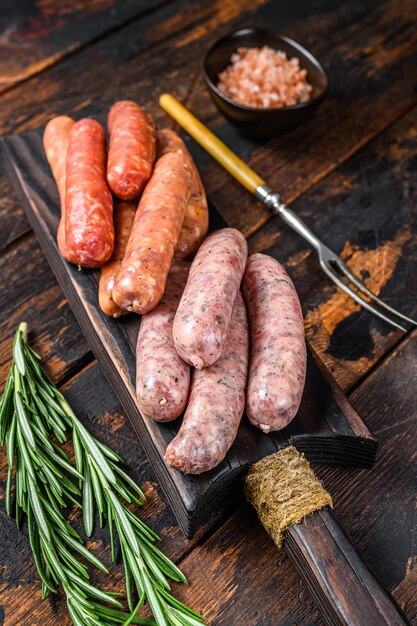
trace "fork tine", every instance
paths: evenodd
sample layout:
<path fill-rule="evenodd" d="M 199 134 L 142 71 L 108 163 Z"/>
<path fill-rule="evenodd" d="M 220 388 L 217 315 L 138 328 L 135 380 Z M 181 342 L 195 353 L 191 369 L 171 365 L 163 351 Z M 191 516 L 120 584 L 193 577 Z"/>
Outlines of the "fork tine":
<path fill-rule="evenodd" d="M 342 259 L 339 258 L 336 262 L 338 267 L 344 274 L 358 289 L 364 293 L 381 307 L 402 319 L 410 324 L 417 325 L 416 321 L 406 316 L 387 304 L 378 297 L 363 284 L 349 269 Z"/>
<path fill-rule="evenodd" d="M 406 329 L 391 319 L 375 308 L 347 285 L 335 274 L 333 269 L 323 262 L 321 265 L 322 268 L 331 280 L 343 291 L 348 295 L 355 301 L 364 308 L 381 319 L 385 321 L 393 326 L 398 329 L 406 333 Z"/>

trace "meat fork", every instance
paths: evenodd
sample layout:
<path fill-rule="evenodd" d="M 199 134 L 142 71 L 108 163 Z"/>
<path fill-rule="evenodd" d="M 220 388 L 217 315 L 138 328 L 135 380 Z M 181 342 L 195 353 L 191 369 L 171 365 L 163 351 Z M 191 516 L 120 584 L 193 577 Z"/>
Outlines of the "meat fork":
<path fill-rule="evenodd" d="M 289 226 L 309 243 L 316 250 L 321 268 L 332 281 L 344 292 L 365 309 L 394 327 L 406 332 L 406 328 L 386 314 L 387 312 L 398 319 L 413 325 L 417 325 L 416 321 L 404 315 L 384 302 L 368 289 L 349 269 L 342 259 L 322 242 L 298 216 L 294 211 L 281 201 L 279 194 L 273 191 L 260 176 L 235 154 L 215 135 L 205 126 L 185 107 L 170 94 L 163 94 L 160 98 L 160 106 L 181 126 L 215 159 L 248 190 L 265 204 L 272 213 L 281 217 Z M 369 301 L 363 297 L 368 296 Z M 356 287 L 356 292 L 352 287 Z"/>

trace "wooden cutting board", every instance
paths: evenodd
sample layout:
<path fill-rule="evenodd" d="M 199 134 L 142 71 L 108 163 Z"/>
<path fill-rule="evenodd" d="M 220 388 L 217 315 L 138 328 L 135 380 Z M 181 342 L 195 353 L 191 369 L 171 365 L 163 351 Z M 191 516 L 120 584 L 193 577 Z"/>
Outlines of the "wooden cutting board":
<path fill-rule="evenodd" d="M 372 434 L 363 423 L 333 378 L 310 348 L 308 355 L 307 379 L 300 410 L 291 424 L 281 432 L 265 435 L 243 418 L 237 437 L 225 460 L 214 470 L 199 476 L 186 476 L 166 464 L 163 457 L 167 445 L 178 430 L 179 420 L 169 424 L 160 424 L 144 419 L 137 408 L 135 398 L 135 347 L 141 316 L 131 315 L 115 320 L 104 315 L 99 308 L 97 300 L 98 271 L 86 270 L 79 271 L 60 256 L 56 243 L 56 233 L 59 216 L 58 193 L 42 147 L 42 130 L 2 138 L 6 167 L 49 263 L 58 280 L 93 351 L 120 400 L 154 469 L 156 475 L 184 533 L 190 538 L 200 523 L 212 524 L 231 507 L 241 492 L 240 479 L 250 464 L 291 443 L 306 453 L 311 461 L 370 467 L 374 461 L 377 444 Z M 210 206 L 210 230 L 227 226 L 218 212 Z"/>

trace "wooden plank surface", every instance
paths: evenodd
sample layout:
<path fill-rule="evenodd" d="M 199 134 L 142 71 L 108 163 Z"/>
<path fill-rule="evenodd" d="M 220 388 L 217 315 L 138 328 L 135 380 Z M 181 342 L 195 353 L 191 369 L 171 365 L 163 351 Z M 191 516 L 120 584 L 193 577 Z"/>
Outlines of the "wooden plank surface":
<path fill-rule="evenodd" d="M 303 1 L 248 0 L 201 3 L 189 0 L 181 3 L 181 11 L 170 4 L 141 19 L 141 29 L 135 23 L 129 24 L 3 96 L 0 133 L 20 131 L 38 127 L 55 114 L 83 111 L 86 115 L 102 113 L 117 97 L 132 97 L 147 105 L 159 124 L 172 124 L 156 103 L 161 91 L 172 91 L 209 125 L 291 202 L 410 108 L 417 100 L 413 82 L 409 80 L 416 63 L 416 34 L 417 6 L 413 0 L 358 3 L 351 9 L 336 10 L 332 0 L 324 0 L 313 10 Z M 316 53 L 331 74 L 331 89 L 328 99 L 310 122 L 287 135 L 273 139 L 261 145 L 244 139 L 218 115 L 202 83 L 201 64 L 204 52 L 214 37 L 242 25 L 253 22 L 284 30 Z M 229 224 L 239 227 L 248 235 L 269 218 L 264 208 L 242 189 L 206 155 L 191 143 L 191 149 L 198 158 L 207 190 L 215 205 Z M 7 220 L 10 213 L 0 209 L 0 218 Z M 22 230 L 27 229 L 27 222 L 22 220 Z M 226 192 L 233 201 L 225 201 Z"/>
<path fill-rule="evenodd" d="M 128 473 L 143 487 L 148 502 L 138 512 L 142 520 L 152 525 L 162 538 L 161 547 L 175 560 L 180 560 L 204 534 L 206 529 L 202 526 L 192 542 L 186 539 L 177 524 L 170 508 L 165 501 L 150 465 L 128 421 L 123 415 L 120 405 L 98 365 L 93 363 L 79 373 L 77 377 L 61 387 L 74 410 L 90 431 L 123 456 Z M 63 626 L 71 623 L 66 612 L 65 601 L 50 599 L 42 603 L 40 599 L 41 587 L 31 557 L 25 525 L 22 531 L 18 531 L 13 520 L 4 515 L 4 507 L 0 507 L 1 570 L 0 592 L 4 622 L 0 619 L 0 623 L 6 626 L 37 626 L 41 624 L 59 624 Z M 122 591 L 124 582 L 120 562 L 113 566 L 111 561 L 107 528 L 101 530 L 96 522 L 94 537 L 88 544 L 111 570 L 111 587 Z M 7 472 L 5 456 L 0 456 L 0 490 L 3 497 Z M 95 572 L 95 583 L 108 585 L 110 579 Z M 72 512 L 76 527 L 82 533 L 82 521 L 79 513 Z M 52 364 L 47 352 L 41 349 L 47 359 L 47 365 Z"/>
<path fill-rule="evenodd" d="M 50 264 L 64 290 L 75 315 L 90 345 L 119 397 L 150 459 L 156 474 L 182 528 L 191 537 L 200 523 L 215 523 L 233 504 L 236 483 L 251 464 L 290 443 L 309 453 L 312 459 L 328 462 L 370 466 L 374 461 L 376 442 L 347 401 L 333 379 L 324 377 L 320 363 L 309 353 L 306 384 L 300 408 L 294 421 L 282 431 L 265 435 L 243 419 L 235 441 L 223 462 L 213 470 L 198 476 L 186 476 L 167 464 L 164 459 L 166 447 L 178 430 L 180 423 L 162 424 L 142 418 L 136 403 L 135 383 L 136 373 L 135 353 L 140 317 L 134 315 L 114 320 L 101 313 L 97 302 L 98 272 L 80 271 L 62 258 L 56 246 L 56 232 L 59 215 L 58 194 L 43 149 L 41 131 L 33 131 L 20 135 L 13 135 L 2 139 L 8 170 L 23 202 L 28 216 Z M 214 230 L 225 225 L 215 210 L 210 209 L 210 228 Z"/>
<path fill-rule="evenodd" d="M 261 143 L 248 141 L 220 116 L 206 93 L 200 72 L 187 102 L 188 106 L 265 179 L 273 189 L 279 192 L 285 202 L 292 203 L 300 196 L 417 103 L 417 94 L 413 77 L 417 60 L 417 2 L 411 1 L 383 1 L 355 3 L 336 8 L 335 2 L 321 2 L 313 7 L 309 2 L 269 2 L 258 9 L 255 22 L 284 33 L 298 41 L 316 55 L 330 75 L 330 94 L 310 122 L 289 133 Z M 262 204 L 258 203 L 209 157 L 199 150 L 198 155 L 204 183 L 213 202 L 230 225 L 238 227 L 247 235 L 253 232 L 268 219 L 269 215 Z"/>
<path fill-rule="evenodd" d="M 417 107 L 405 116 L 294 203 L 293 208 L 323 241 L 343 257 L 351 269 L 364 280 L 370 289 L 393 307 L 413 317 L 417 318 L 417 304 L 414 295 L 417 289 L 417 218 L 415 209 L 417 198 L 416 155 L 417 131 L 416 125 Z M 266 250 L 285 265 L 294 280 L 302 301 L 307 337 L 344 389 L 349 389 L 377 363 L 381 358 L 401 337 L 401 333 L 362 309 L 351 299 L 335 287 L 318 268 L 316 253 L 279 218 L 273 218 L 249 239 L 250 252 Z"/>
<path fill-rule="evenodd" d="M 325 467 L 315 468 L 333 497 L 335 513 L 371 568 L 385 587 L 391 591 L 412 625 L 417 623 L 415 551 L 415 486 L 417 482 L 416 450 L 417 446 L 415 387 L 417 380 L 417 332 L 378 368 L 353 394 L 352 401 L 364 415 L 380 441 L 381 451 L 373 471 Z M 187 590 L 181 590 L 182 597 L 212 615 L 213 624 L 235 624 L 236 614 L 245 624 L 262 625 L 318 625 L 322 622 L 287 558 L 276 547 L 256 521 L 255 515 L 248 507 L 237 512 L 213 535 L 199 545 L 182 563 L 194 584 Z M 395 392 L 395 397 L 387 393 L 387 389 Z"/>
<path fill-rule="evenodd" d="M 0 29 L 0 38 L 2 53 L 0 60 L 0 93 L 42 71 L 85 45 L 144 13 L 150 12 L 168 0 L 153 0 L 151 4 L 145 0 L 78 0 L 70 2 L 52 3 L 47 0 L 31 0 L 23 4 L 12 0 L 5 0 L 2 4 L 2 12 L 5 18 Z"/>
<path fill-rule="evenodd" d="M 125 97 L 136 98 L 158 116 L 159 123 L 173 126 L 156 103 L 163 84 L 165 90 L 175 90 L 179 97 L 186 99 L 200 67 L 202 50 L 211 37 L 211 28 L 216 28 L 225 20 L 225 29 L 228 20 L 248 19 L 264 0 L 248 1 L 225 0 L 215 3 L 203 3 L 193 0 L 179 3 L 163 5 L 140 19 L 140 26 L 134 21 L 55 66 L 3 95 L 0 116 L 0 134 L 10 133 L 40 126 L 56 114 L 94 115 L 103 113 L 114 100 Z M 0 233 L 0 251 L 29 230 L 28 223 L 5 174 L 0 167 L 0 190 L 3 194 L 4 201 L 0 206 L 0 221 L 4 226 Z M 177 49 L 178 30 L 184 39 L 196 30 L 205 34 L 204 40 L 193 45 L 194 50 L 190 51 L 186 41 Z"/>
<path fill-rule="evenodd" d="M 412 311 L 415 268 L 413 239 L 401 240 L 415 208 L 415 145 L 411 108 L 415 105 L 416 3 L 411 0 L 371 0 L 349 3 L 260 0 L 256 2 L 182 0 L 166 3 L 104 36 L 104 29 L 92 45 L 82 44 L 82 49 L 32 78 L 29 56 L 45 59 L 50 52 L 36 41 L 13 41 L 14 53 L 0 58 L 3 75 L 17 76 L 20 58 L 28 72 L 24 81 L 1 96 L 0 133 L 38 127 L 56 113 L 101 113 L 110 102 L 125 94 L 145 102 L 164 124 L 168 121 L 155 104 L 160 84 L 177 95 L 284 194 L 304 217 L 321 223 L 325 235 L 335 244 L 344 237 L 358 246 L 345 252 L 356 268 L 363 262 L 378 286 L 397 303 L 405 296 Z M 416 337 L 409 338 L 397 349 L 401 337 L 386 331 L 365 314 L 353 311 L 338 299 L 298 240 L 280 225 L 278 240 L 271 222 L 253 239 L 253 246 L 271 246 L 277 257 L 285 260 L 302 293 L 311 339 L 345 388 L 357 387 L 352 400 L 382 441 L 377 467 L 371 472 L 321 467 L 318 472 L 335 498 L 337 513 L 383 583 L 392 591 L 412 624 L 417 624 L 415 524 L 415 429 Z M 123 454 L 134 477 L 144 481 L 150 501 L 142 513 L 161 530 L 168 553 L 179 559 L 193 583 L 185 595 L 196 608 L 207 610 L 210 625 L 223 626 L 321 625 L 321 619 L 288 560 L 277 552 L 247 507 L 240 508 L 213 534 L 200 538 L 196 550 L 182 538 L 152 473 L 144 469 L 146 461 L 108 386 L 102 386 L 96 363 L 76 374 L 70 385 L 80 385 L 79 408 L 90 407 L 86 418 L 93 432 L 111 442 Z M 255 23 L 274 26 L 314 51 L 331 75 L 330 97 L 309 125 L 260 145 L 243 140 L 217 113 L 204 90 L 200 75 L 201 56 L 211 40 L 236 26 Z M 21 206 L 4 174 L 0 171 L 0 265 L 6 280 L 1 298 L 0 389 L 10 361 L 10 339 L 21 314 L 25 312 L 49 371 L 64 381 L 93 358 L 67 304 L 32 236 Z M 0 505 L 1 624 L 12 626 L 70 624 L 61 600 L 41 602 L 37 577 L 30 561 L 25 532 L 18 533 Z M 204 154 L 190 144 L 201 168 L 207 189 L 229 222 L 251 234 L 264 224 L 269 215 Z M 351 231 L 350 211 L 362 218 L 361 208 L 370 216 L 368 232 Z M 88 3 L 92 10 L 107 15 L 108 1 Z M 15 25 L 24 24 L 24 7 L 13 6 Z M 0 497 L 4 497 L 4 454 L 0 455 Z M 6 2 L 0 11 L 6 25 L 11 2 Z M 339 167 L 372 140 L 371 148 Z M 29 1 L 29 12 L 49 3 Z M 58 54 L 67 55 L 69 38 Z M 116 587 L 122 582 L 115 573 L 113 580 Z M 409 118 L 394 124 L 410 110 Z M 356 204 L 348 203 L 351 190 Z M 50 4 L 51 14 L 60 10 Z M 101 397 L 93 395 L 96 384 Z M 378 197 L 378 185 L 385 191 Z"/>
<path fill-rule="evenodd" d="M 35 349 L 40 350 L 48 361 L 47 369 L 57 382 L 68 378 L 93 358 L 89 347 L 76 322 L 73 314 L 33 234 L 29 234 L 19 245 L 15 245 L 0 257 L 0 274 L 6 288 L 0 291 L 0 307 L 1 311 L 0 328 L 0 383 L 2 388 L 10 366 L 10 358 L 13 339 L 16 329 L 23 317 L 31 330 Z"/>

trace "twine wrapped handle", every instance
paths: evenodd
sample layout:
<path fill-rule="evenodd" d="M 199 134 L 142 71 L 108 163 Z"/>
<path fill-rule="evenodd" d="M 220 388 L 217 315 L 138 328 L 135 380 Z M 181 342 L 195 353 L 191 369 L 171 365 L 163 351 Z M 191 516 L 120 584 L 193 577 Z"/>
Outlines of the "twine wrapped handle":
<path fill-rule="evenodd" d="M 315 475 L 308 461 L 303 454 L 298 452 L 295 447 L 290 446 L 261 460 L 252 466 L 245 480 L 245 493 L 247 498 L 256 510 L 261 522 L 278 547 L 282 547 L 285 531 L 294 524 L 298 524 L 307 516 L 327 506 L 332 507 L 332 498 Z"/>
<path fill-rule="evenodd" d="M 254 507 L 263 525 L 280 549 L 283 545 L 289 557 L 293 562 L 320 610 L 326 624 L 333 626 L 404 626 L 407 622 L 393 600 L 378 582 L 354 548 L 331 511 L 332 499 L 314 473 L 304 455 L 291 446 L 261 460 L 252 466 L 245 480 L 245 490 L 247 498 Z"/>

